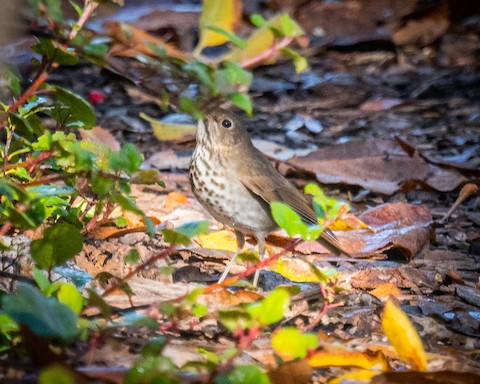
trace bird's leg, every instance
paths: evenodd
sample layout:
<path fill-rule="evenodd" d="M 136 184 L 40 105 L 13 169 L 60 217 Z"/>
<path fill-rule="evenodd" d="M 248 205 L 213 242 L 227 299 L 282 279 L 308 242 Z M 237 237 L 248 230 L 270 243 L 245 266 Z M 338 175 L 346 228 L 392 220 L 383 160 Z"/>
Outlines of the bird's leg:
<path fill-rule="evenodd" d="M 262 260 L 265 252 L 265 235 L 261 234 L 263 235 L 261 235 L 257 237 L 258 245 L 258 252 L 260 261 Z M 253 285 L 256 287 L 257 285 L 260 273 L 260 269 L 259 269 L 255 271 L 255 273 L 253 281 Z"/>
<path fill-rule="evenodd" d="M 238 249 L 237 250 L 229 262 L 229 263 L 220 278 L 218 282 L 218 283 L 222 283 L 228 275 L 229 271 L 233 265 L 236 258 L 238 254 L 242 251 L 245 244 L 245 240 L 244 235 L 240 232 L 239 231 L 235 231 Z"/>

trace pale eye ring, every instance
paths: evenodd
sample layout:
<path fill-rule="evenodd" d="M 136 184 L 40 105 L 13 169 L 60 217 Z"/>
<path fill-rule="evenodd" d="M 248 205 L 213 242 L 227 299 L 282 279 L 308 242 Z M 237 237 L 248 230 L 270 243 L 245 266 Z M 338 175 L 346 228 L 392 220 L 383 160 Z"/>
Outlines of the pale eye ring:
<path fill-rule="evenodd" d="M 233 124 L 232 125 L 232 121 L 228 119 L 224 119 L 222 122 L 222 126 L 225 128 L 231 128 Z"/>

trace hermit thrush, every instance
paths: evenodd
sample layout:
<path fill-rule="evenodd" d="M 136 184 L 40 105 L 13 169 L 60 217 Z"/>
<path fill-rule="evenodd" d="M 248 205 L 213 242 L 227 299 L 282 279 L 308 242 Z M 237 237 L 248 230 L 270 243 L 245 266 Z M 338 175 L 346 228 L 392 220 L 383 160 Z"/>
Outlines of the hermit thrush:
<path fill-rule="evenodd" d="M 234 229 L 238 245 L 238 249 L 220 278 L 219 283 L 224 280 L 233 264 L 236 256 L 242 249 L 245 243 L 244 234 L 253 234 L 258 241 L 259 257 L 263 257 L 265 246 L 265 236 L 278 228 L 272 217 L 269 204 L 274 201 L 284 202 L 294 209 L 307 224 L 318 224 L 317 218 L 307 198 L 277 171 L 263 154 L 253 146 L 247 131 L 240 120 L 230 112 L 219 108 L 208 113 L 198 123 L 196 138 L 197 142 L 190 164 L 189 177 L 192 190 L 197 199 L 216 220 Z M 345 253 L 333 233 L 327 229 L 322 234 L 318 241 L 334 254 Z M 260 271 L 256 272 L 253 283 L 257 284 Z"/>

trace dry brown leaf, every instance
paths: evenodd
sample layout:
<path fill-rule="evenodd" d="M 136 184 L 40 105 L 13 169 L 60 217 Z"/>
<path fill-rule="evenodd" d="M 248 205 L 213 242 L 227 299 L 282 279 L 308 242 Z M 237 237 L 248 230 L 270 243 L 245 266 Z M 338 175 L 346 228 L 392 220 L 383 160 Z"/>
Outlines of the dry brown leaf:
<path fill-rule="evenodd" d="M 307 359 L 301 359 L 288 362 L 280 365 L 276 368 L 268 372 L 269 379 L 272 384 L 302 384 L 310 382 L 312 373 L 312 367 L 308 363 Z"/>
<path fill-rule="evenodd" d="M 220 290 L 216 290 L 215 292 L 203 295 L 198 298 L 197 302 L 207 306 L 210 312 L 223 309 L 245 303 L 251 303 L 264 298 L 263 296 L 255 292 L 246 290 L 239 290 L 234 292 L 224 289 Z"/>
<path fill-rule="evenodd" d="M 293 159 L 292 164 L 303 171 L 314 173 L 319 181 L 326 184 L 343 183 L 360 186 L 373 191 L 390 195 L 401 189 L 415 188 L 419 185 L 429 187 L 443 192 L 451 191 L 467 180 L 462 175 L 453 170 L 447 170 L 426 162 L 423 158 L 417 155 L 411 156 L 406 156 L 401 149 L 392 141 L 371 139 L 364 141 L 358 141 L 322 148 L 306 156 Z"/>
<path fill-rule="evenodd" d="M 189 55 L 179 50 L 172 45 L 167 43 L 161 39 L 129 24 L 116 21 L 104 23 L 110 36 L 111 36 L 117 41 L 110 49 L 109 55 L 116 56 L 131 57 L 136 58 L 139 54 L 149 56 L 156 56 L 154 51 L 149 47 L 148 43 L 154 44 L 165 49 L 168 56 L 187 61 L 189 59 Z"/>
<path fill-rule="evenodd" d="M 410 260 L 430 241 L 430 231 L 429 227 L 433 220 L 429 209 L 425 206 L 397 202 L 395 203 L 385 204 L 369 209 L 360 215 L 359 219 L 375 231 L 365 230 L 337 231 L 335 233 L 343 247 L 350 255 L 361 257 L 368 257 L 393 248 L 404 255 L 405 259 Z M 295 249 L 305 254 L 316 253 L 325 253 L 325 249 L 316 241 L 310 241 L 299 244 Z"/>

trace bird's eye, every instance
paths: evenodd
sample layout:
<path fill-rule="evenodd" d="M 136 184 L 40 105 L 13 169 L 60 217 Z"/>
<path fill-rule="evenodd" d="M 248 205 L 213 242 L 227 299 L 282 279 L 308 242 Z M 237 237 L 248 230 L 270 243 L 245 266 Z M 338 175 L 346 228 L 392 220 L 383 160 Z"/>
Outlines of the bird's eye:
<path fill-rule="evenodd" d="M 227 119 L 224 119 L 222 122 L 222 126 L 225 128 L 231 128 L 232 126 L 232 121 Z"/>

